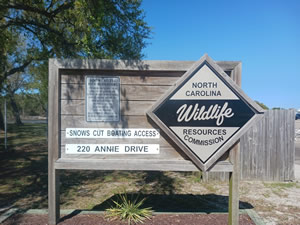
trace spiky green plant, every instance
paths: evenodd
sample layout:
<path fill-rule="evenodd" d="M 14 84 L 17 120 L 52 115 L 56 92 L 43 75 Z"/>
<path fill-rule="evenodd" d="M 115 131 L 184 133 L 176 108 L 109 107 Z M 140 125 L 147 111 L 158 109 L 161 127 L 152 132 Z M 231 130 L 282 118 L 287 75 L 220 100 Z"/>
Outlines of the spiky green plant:
<path fill-rule="evenodd" d="M 138 197 L 132 200 L 133 199 L 128 199 L 128 198 L 127 194 L 119 194 L 118 196 L 118 200 L 112 200 L 114 204 L 114 205 L 110 207 L 112 208 L 106 209 L 106 216 L 111 218 L 114 219 L 119 219 L 122 221 L 127 221 L 129 225 L 138 223 L 142 223 L 146 219 L 150 219 L 151 216 L 153 211 L 150 207 L 145 208 L 141 208 L 141 207 L 146 199 L 146 197 L 139 201 Z"/>

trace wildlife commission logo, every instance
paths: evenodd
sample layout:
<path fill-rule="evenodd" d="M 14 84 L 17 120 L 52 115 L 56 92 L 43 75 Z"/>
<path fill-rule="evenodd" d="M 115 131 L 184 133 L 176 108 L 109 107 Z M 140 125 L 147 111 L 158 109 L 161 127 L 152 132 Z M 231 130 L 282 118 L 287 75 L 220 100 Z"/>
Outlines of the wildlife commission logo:
<path fill-rule="evenodd" d="M 166 127 L 171 132 L 173 137 L 178 140 L 204 164 L 212 157 L 257 113 L 239 93 L 224 78 L 207 60 L 202 60 L 202 62 L 179 83 L 159 104 L 155 106 L 149 114 L 150 117 L 157 121 L 159 126 Z"/>

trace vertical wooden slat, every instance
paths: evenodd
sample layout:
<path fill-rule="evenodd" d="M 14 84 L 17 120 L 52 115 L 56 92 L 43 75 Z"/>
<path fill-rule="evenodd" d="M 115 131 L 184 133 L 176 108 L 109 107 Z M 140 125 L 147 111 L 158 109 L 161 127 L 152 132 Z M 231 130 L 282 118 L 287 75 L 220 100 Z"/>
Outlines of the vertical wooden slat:
<path fill-rule="evenodd" d="M 285 167 L 284 172 L 284 179 L 285 181 L 289 180 L 290 167 L 289 165 L 290 159 L 289 148 L 290 146 L 289 141 L 289 136 L 291 135 L 290 126 L 290 119 L 289 121 L 290 110 L 288 110 L 285 116 L 287 121 L 284 123 L 286 132 L 285 133 L 285 141 L 286 139 L 284 146 L 285 151 L 284 153 L 286 157 Z"/>
<path fill-rule="evenodd" d="M 261 177 L 263 168 L 262 169 L 262 164 L 260 158 L 264 156 L 262 155 L 264 154 L 261 147 L 262 145 L 262 135 L 260 135 L 261 133 L 261 121 L 260 121 L 255 125 L 257 130 L 256 135 L 257 133 L 256 149 L 257 154 L 256 157 L 256 170 L 255 179 L 257 179 L 257 177 Z"/>
<path fill-rule="evenodd" d="M 286 160 L 288 159 L 286 153 L 286 149 L 285 145 L 287 142 L 286 134 L 287 134 L 286 124 L 284 119 L 287 117 L 287 111 L 285 110 L 281 110 L 279 111 L 280 121 L 280 134 L 279 139 L 281 140 L 280 143 L 279 149 L 280 153 L 279 155 L 279 159 L 281 166 L 281 168 L 283 169 L 279 170 L 279 174 L 280 180 L 284 181 L 285 179 L 285 172 L 287 168 L 286 165 L 287 165 L 287 161 Z"/>
<path fill-rule="evenodd" d="M 289 156 L 288 163 L 288 177 L 286 177 L 286 180 L 294 180 L 295 178 L 294 170 L 295 156 L 295 134 L 295 111 L 294 109 L 290 109 L 288 115 L 289 120 L 288 125 L 289 132 L 288 143 L 288 158 Z"/>
<path fill-rule="evenodd" d="M 279 141 L 280 133 L 280 118 L 279 114 L 280 114 L 279 110 L 274 110 L 275 112 L 274 122 L 275 136 L 275 149 L 274 153 L 275 157 L 275 162 L 274 169 L 276 164 L 277 167 L 280 167 L 282 170 L 281 165 L 281 163 L 279 158 L 280 152 L 280 139 Z M 274 179 L 276 180 L 280 180 L 280 174 L 279 170 L 275 170 Z"/>
<path fill-rule="evenodd" d="M 269 142 L 270 160 L 270 180 L 275 180 L 275 171 L 271 169 L 274 168 L 276 165 L 276 157 L 275 159 L 276 153 L 276 138 L 275 133 L 274 120 L 275 116 L 274 112 L 276 111 L 270 111 L 269 114 Z"/>
<path fill-rule="evenodd" d="M 250 179 L 254 178 L 252 177 L 253 165 L 253 154 L 256 154 L 252 151 L 254 151 L 253 144 L 253 131 L 254 133 L 253 126 L 250 130 L 249 141 L 249 146 L 251 149 L 251 153 L 248 149 L 249 166 L 248 172 L 247 172 L 249 179 Z"/>
<path fill-rule="evenodd" d="M 275 130 L 279 127 L 276 124 L 276 110 L 273 110 L 271 116 L 272 124 L 272 128 L 273 130 L 271 131 L 273 136 L 272 137 L 273 140 L 269 141 L 272 143 L 271 156 L 271 167 L 274 168 L 277 166 L 276 148 L 276 140 L 277 130 Z M 272 179 L 275 180 L 277 179 L 276 171 L 271 169 L 272 175 Z"/>
<path fill-rule="evenodd" d="M 267 118 L 268 116 L 268 111 L 266 111 L 264 115 L 264 134 L 265 138 L 264 149 L 266 158 L 262 159 L 264 164 L 265 164 L 265 176 L 263 180 L 265 180 L 266 181 L 269 176 L 270 162 L 270 155 L 267 140 L 268 142 L 268 138 L 269 132 L 268 134 L 269 126 Z"/>
<path fill-rule="evenodd" d="M 260 122 L 261 124 L 261 128 L 260 126 L 261 131 L 260 133 L 262 137 L 261 144 L 261 152 L 263 152 L 263 156 L 261 160 L 261 168 L 262 170 L 261 175 L 261 179 L 264 180 L 265 180 L 266 176 L 267 169 L 266 169 L 268 165 L 269 164 L 265 163 L 264 159 L 267 158 L 268 151 L 267 153 L 266 148 L 266 127 L 265 118 L 263 118 Z"/>
<path fill-rule="evenodd" d="M 252 137 L 253 148 L 254 150 L 252 156 L 252 176 L 251 174 L 252 179 L 255 179 L 257 177 L 258 169 L 258 161 L 257 159 L 259 154 L 258 149 L 258 132 L 258 128 L 256 123 L 253 127 L 253 139 Z"/>
<path fill-rule="evenodd" d="M 258 133 L 259 129 L 259 125 L 257 122 L 253 127 L 253 136 L 252 140 L 253 146 L 253 150 L 254 150 L 252 154 L 252 168 L 253 168 L 251 172 L 252 176 L 251 174 L 252 179 L 256 179 L 257 175 L 258 177 L 259 165 L 259 160 L 258 158 L 260 153 L 259 150 L 259 135 Z"/>
<path fill-rule="evenodd" d="M 269 155 L 269 158 L 265 159 L 269 161 L 270 167 L 269 173 L 268 180 L 274 180 L 273 177 L 273 175 L 274 171 L 272 170 L 274 161 L 274 153 L 273 155 L 274 144 L 273 146 L 274 141 L 269 141 L 271 140 L 275 140 L 275 136 L 273 139 L 274 126 L 273 128 L 273 117 L 271 113 L 273 111 L 268 111 L 267 115 L 268 121 L 268 133 L 267 140 L 268 138 L 267 147 Z"/>
<path fill-rule="evenodd" d="M 288 158 L 287 165 L 287 170 L 285 180 L 294 180 L 293 173 L 290 172 L 293 170 L 291 169 L 295 167 L 290 165 L 293 164 L 294 164 L 294 159 L 293 161 L 292 156 L 295 151 L 293 147 L 294 143 L 295 131 L 294 125 L 295 126 L 294 114 L 294 110 L 292 109 L 290 109 L 287 114 L 288 119 L 287 126 L 288 133 L 287 136 L 287 142 L 286 147 L 287 151 L 286 153 Z M 292 151 L 291 151 L 288 149 L 292 149 Z M 292 121 L 291 119 L 292 117 Z"/>
<path fill-rule="evenodd" d="M 259 134 L 261 139 L 259 143 L 260 145 L 259 144 L 260 151 L 262 155 L 259 157 L 260 163 L 260 171 L 259 176 L 263 179 L 264 176 L 265 178 L 265 166 L 264 161 L 260 159 L 261 158 L 264 159 L 266 157 L 266 153 L 264 149 L 265 145 L 265 121 L 263 118 L 259 123 L 260 127 L 259 128 L 260 134 Z"/>

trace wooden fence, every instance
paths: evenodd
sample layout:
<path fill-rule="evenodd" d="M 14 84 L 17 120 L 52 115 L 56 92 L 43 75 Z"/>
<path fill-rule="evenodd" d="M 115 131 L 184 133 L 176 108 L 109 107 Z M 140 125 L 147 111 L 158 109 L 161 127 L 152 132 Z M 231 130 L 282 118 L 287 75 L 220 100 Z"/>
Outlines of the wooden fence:
<path fill-rule="evenodd" d="M 289 181 L 294 179 L 295 143 L 294 145 L 295 131 L 295 111 L 292 109 L 288 110 L 269 110 L 265 112 L 264 118 L 253 126 L 240 140 L 241 156 L 240 155 L 241 169 L 241 180 L 253 180 L 276 181 Z M 204 173 L 203 176 L 204 180 L 226 180 L 229 174 L 225 173 Z"/>

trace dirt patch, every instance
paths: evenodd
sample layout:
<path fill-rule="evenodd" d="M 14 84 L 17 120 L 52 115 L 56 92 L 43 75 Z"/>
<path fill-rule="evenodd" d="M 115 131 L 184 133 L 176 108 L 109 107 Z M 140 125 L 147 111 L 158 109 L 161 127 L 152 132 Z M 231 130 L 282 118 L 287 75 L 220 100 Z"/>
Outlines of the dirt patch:
<path fill-rule="evenodd" d="M 154 216 L 149 220 L 147 220 L 142 224 L 147 225 L 180 225 L 184 224 L 195 225 L 227 225 L 228 215 L 224 214 L 159 214 Z M 93 225 L 127 225 L 127 222 L 113 221 L 108 221 L 103 214 L 92 214 L 90 215 L 76 215 L 70 218 L 69 216 L 62 217 L 62 221 L 58 225 L 72 225 L 76 224 Z M 48 223 L 48 219 L 47 215 L 15 215 L 4 222 L 3 225 L 16 225 L 14 224 L 23 225 L 30 225 L 32 224 L 37 225 L 44 225 Z M 242 214 L 239 219 L 240 225 L 256 225 L 247 214 Z"/>
<path fill-rule="evenodd" d="M 288 224 L 299 225 L 300 223 L 300 184 L 288 182 L 284 183 L 264 182 L 241 182 L 240 193 L 240 199 L 249 203 L 254 207 L 259 216 L 263 218 L 266 225 Z"/>

